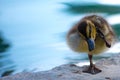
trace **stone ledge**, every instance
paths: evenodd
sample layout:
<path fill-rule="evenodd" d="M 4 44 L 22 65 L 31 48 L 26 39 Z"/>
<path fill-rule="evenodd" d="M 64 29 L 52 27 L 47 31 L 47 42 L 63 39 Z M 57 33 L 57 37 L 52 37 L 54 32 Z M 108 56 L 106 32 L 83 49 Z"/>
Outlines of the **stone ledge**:
<path fill-rule="evenodd" d="M 1 80 L 120 80 L 120 54 L 116 54 L 118 55 L 111 57 L 107 59 L 102 59 L 97 62 L 96 61 L 96 66 L 102 70 L 102 72 L 95 75 L 87 74 L 88 73 L 83 73 L 82 70 L 89 66 L 86 66 L 80 67 L 73 64 L 67 64 L 59 66 L 47 71 L 33 72 L 24 72 L 9 76 L 4 77 L 0 79 Z"/>

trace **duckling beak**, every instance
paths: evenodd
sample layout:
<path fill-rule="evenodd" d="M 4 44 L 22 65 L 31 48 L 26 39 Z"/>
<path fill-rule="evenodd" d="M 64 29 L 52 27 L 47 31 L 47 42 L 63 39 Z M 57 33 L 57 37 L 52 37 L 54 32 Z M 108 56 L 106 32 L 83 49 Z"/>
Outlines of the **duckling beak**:
<path fill-rule="evenodd" d="M 89 51 L 90 51 L 94 50 L 95 46 L 95 43 L 93 39 L 89 38 L 90 39 L 86 39 L 87 43 L 88 43 L 88 47 Z"/>

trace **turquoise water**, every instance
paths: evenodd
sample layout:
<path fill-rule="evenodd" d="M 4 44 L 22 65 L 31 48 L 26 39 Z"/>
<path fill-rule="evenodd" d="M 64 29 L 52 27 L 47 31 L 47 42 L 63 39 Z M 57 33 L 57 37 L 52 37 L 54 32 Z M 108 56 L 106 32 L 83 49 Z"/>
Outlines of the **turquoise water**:
<path fill-rule="evenodd" d="M 13 69 L 15 73 L 23 71 L 31 71 L 31 70 L 35 71 L 39 71 L 48 70 L 56 66 L 68 63 L 75 63 L 79 62 L 83 64 L 87 62 L 87 55 L 85 54 L 75 54 L 77 53 L 71 51 L 66 44 L 65 37 L 65 36 L 67 32 L 73 24 L 87 14 L 75 15 L 68 14 L 65 12 L 61 10 L 67 7 L 61 3 L 63 2 L 67 2 L 69 1 L 61 0 L 54 0 L 50 1 L 42 0 L 44 1 L 34 0 L 22 0 L 18 1 L 14 0 L 1 0 L 0 3 L 0 30 L 7 41 L 11 46 L 5 53 L 4 51 L 4 55 L 8 55 L 6 56 L 3 57 L 5 58 L 0 60 L 0 63 L 5 63 L 5 65 L 0 68 L 1 73 L 2 73 L 7 70 L 9 69 L 7 68 Z M 120 52 L 119 47 L 120 49 L 120 43 L 117 43 L 116 45 L 103 55 L 101 54 L 99 58 L 111 56 L 112 55 Z M 117 15 L 113 16 L 106 17 L 107 20 L 112 24 L 118 24 L 120 23 L 119 19 L 120 17 L 118 13 Z M 119 30 L 120 29 L 118 26 L 117 30 Z M 96 3 L 98 3 L 96 1 L 92 1 Z M 101 2 L 99 1 L 98 1 L 99 4 Z M 87 0 L 84 1 L 88 2 Z M 104 2 L 107 3 L 107 2 L 108 1 Z"/>

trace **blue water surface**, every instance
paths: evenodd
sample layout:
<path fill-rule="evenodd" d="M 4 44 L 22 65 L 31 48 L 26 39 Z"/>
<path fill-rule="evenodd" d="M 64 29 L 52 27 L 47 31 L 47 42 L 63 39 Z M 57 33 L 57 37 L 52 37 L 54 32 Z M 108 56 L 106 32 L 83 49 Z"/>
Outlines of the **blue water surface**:
<path fill-rule="evenodd" d="M 67 0 L 50 0 L 52 1 L 46 0 L 1 0 L 0 3 L 0 29 L 5 37 L 11 45 L 10 49 L 5 53 L 9 54 L 9 58 L 13 63 L 15 66 L 15 72 L 20 72 L 26 70 L 31 70 L 35 69 L 38 71 L 48 70 L 56 66 L 68 63 L 80 62 L 82 63 L 87 61 L 87 55 L 85 54 L 77 54 L 69 49 L 66 43 L 66 38 L 65 40 L 66 33 L 75 22 L 79 20 L 84 16 L 87 14 L 79 15 L 72 15 L 64 13 L 60 10 L 67 7 L 61 3 L 64 2 L 68 2 Z M 118 44 L 108 52 L 106 53 L 116 53 L 120 52 L 119 48 L 119 44 Z M 94 0 L 93 2 L 100 2 L 99 0 L 97 1 Z M 110 21 L 111 18 L 106 18 Z M 90 1 L 88 0 L 84 0 L 88 2 Z"/>

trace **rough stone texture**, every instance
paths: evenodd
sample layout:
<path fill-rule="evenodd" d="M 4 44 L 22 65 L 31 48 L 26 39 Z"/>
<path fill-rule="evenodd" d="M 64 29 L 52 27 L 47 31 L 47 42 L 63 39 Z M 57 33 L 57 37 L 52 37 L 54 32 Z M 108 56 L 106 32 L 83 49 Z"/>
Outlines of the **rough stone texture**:
<path fill-rule="evenodd" d="M 83 70 L 89 66 L 86 66 L 80 67 L 73 64 L 67 64 L 56 67 L 51 70 L 47 71 L 37 72 L 32 73 L 30 72 L 24 72 L 9 76 L 4 77 L 0 79 L 1 80 L 120 80 L 120 54 L 116 54 L 118 55 L 111 57 L 107 59 L 102 59 L 97 62 L 96 63 L 97 67 L 101 69 L 102 71 L 102 72 L 95 75 L 90 74 L 86 73 L 83 73 L 82 70 Z"/>

